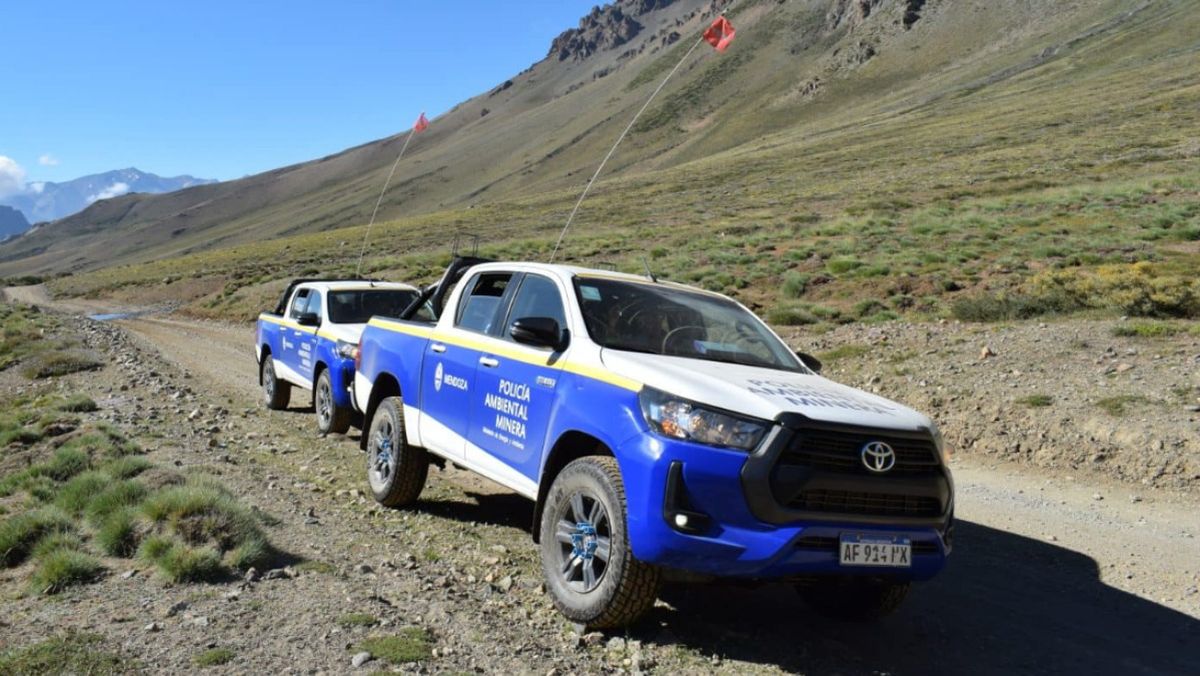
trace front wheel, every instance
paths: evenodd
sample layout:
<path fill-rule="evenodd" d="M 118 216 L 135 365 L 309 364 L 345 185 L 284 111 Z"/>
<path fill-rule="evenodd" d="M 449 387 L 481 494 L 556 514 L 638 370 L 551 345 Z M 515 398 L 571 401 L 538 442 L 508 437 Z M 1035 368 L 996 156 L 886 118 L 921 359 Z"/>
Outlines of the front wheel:
<path fill-rule="evenodd" d="M 634 558 L 628 537 L 625 497 L 622 478 L 616 460 L 610 457 L 585 457 L 569 463 L 555 479 L 547 496 L 540 526 L 541 558 L 548 589 L 558 610 L 569 619 L 594 629 L 617 628 L 633 623 L 652 606 L 657 596 L 660 578 L 659 570 Z"/>
<path fill-rule="evenodd" d="M 314 406 L 316 413 L 319 433 L 323 435 L 332 433 L 337 434 L 344 434 L 350 428 L 352 412 L 348 408 L 338 406 L 333 395 L 332 378 L 328 369 L 324 369 L 319 376 L 314 391 Z"/>
<path fill-rule="evenodd" d="M 290 399 L 291 387 L 290 383 L 278 381 L 273 364 L 273 357 L 269 354 L 264 354 L 262 363 L 260 366 L 265 406 L 272 410 L 282 410 L 286 409 Z"/>
<path fill-rule="evenodd" d="M 381 402 L 372 419 L 368 435 L 368 478 L 370 487 L 377 502 L 388 507 L 401 507 L 413 502 L 419 497 L 428 476 L 429 458 L 426 450 L 408 445 L 404 428 L 402 399 L 398 397 L 388 397 Z"/>
<path fill-rule="evenodd" d="M 797 588 L 798 592 L 807 604 L 825 616 L 840 620 L 855 622 L 866 622 L 881 619 L 895 612 L 907 597 L 911 587 L 911 583 L 864 579 L 849 579 L 815 583 Z"/>

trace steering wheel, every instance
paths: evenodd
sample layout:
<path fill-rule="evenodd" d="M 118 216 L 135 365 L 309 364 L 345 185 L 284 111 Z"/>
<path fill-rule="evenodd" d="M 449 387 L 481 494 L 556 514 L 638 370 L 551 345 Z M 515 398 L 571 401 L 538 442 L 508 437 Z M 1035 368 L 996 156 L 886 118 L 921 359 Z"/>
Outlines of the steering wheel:
<path fill-rule="evenodd" d="M 686 352 L 670 350 L 669 346 L 673 338 L 685 331 L 696 331 L 701 338 L 707 335 L 707 328 L 700 326 L 690 325 L 676 328 L 668 332 L 663 340 L 660 350 L 664 355 L 669 355 L 684 356 Z"/>

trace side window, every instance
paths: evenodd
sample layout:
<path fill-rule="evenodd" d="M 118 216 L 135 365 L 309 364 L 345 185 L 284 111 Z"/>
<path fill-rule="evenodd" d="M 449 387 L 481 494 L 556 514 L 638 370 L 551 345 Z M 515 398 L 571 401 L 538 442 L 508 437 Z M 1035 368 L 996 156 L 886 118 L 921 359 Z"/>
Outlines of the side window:
<path fill-rule="evenodd" d="M 512 277 L 511 273 L 488 273 L 478 275 L 469 282 L 466 291 L 460 301 L 456 316 L 455 326 L 482 333 L 489 333 L 495 326 L 502 299 Z"/>
<path fill-rule="evenodd" d="M 308 298 L 310 294 L 310 289 L 301 289 L 296 294 L 293 300 L 289 313 L 289 318 L 295 320 L 302 314 L 307 311 Z"/>
<path fill-rule="evenodd" d="M 525 277 L 518 290 L 508 319 L 509 323 L 525 318 L 540 317 L 555 319 L 561 328 L 566 328 L 566 316 L 559 287 L 548 278 L 530 274 Z"/>
<path fill-rule="evenodd" d="M 309 301 L 305 312 L 317 315 L 318 319 L 323 319 L 322 304 L 322 294 L 318 291 L 313 291 L 309 296 Z"/>

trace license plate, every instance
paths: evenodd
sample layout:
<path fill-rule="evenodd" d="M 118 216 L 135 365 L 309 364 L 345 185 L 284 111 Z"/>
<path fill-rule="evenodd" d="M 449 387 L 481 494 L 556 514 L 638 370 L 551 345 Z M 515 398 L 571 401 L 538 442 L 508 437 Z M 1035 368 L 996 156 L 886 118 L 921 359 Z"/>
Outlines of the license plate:
<path fill-rule="evenodd" d="M 886 536 L 858 534 L 843 534 L 840 539 L 840 563 L 844 566 L 907 568 L 911 567 L 912 555 L 911 541 L 907 538 Z"/>

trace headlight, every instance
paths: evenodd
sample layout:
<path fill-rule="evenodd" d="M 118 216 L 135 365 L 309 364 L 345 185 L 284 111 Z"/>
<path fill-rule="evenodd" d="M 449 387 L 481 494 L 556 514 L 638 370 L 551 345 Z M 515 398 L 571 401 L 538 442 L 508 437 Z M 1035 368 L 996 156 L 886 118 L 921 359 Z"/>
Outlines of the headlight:
<path fill-rule="evenodd" d="M 664 436 L 714 446 L 751 451 L 758 445 L 768 427 L 768 423 L 740 418 L 729 414 L 707 409 L 696 403 L 650 388 L 644 388 L 638 396 L 645 420 L 654 431 Z"/>
<path fill-rule="evenodd" d="M 336 344 L 336 353 L 341 357 L 351 359 L 355 358 L 355 353 L 358 347 L 356 343 L 338 340 Z"/>

